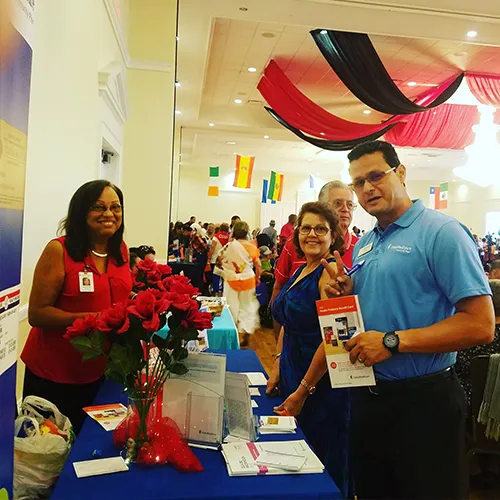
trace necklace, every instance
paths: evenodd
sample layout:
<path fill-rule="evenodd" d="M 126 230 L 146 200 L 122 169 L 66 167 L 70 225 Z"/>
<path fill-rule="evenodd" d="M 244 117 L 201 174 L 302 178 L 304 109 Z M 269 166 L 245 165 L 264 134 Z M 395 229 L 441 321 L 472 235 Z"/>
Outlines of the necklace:
<path fill-rule="evenodd" d="M 94 250 L 91 250 L 92 254 L 93 254 L 98 257 L 102 258 L 106 258 L 108 255 L 108 253 L 99 253 Z"/>

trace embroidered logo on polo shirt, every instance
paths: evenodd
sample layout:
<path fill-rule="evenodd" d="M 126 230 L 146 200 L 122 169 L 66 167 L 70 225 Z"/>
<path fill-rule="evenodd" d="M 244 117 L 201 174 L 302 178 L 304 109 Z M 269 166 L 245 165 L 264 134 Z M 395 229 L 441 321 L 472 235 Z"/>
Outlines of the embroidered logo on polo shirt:
<path fill-rule="evenodd" d="M 399 245 L 389 244 L 388 246 L 388 250 L 390 250 L 408 254 L 411 253 L 412 249 L 411 247 L 403 245 Z"/>

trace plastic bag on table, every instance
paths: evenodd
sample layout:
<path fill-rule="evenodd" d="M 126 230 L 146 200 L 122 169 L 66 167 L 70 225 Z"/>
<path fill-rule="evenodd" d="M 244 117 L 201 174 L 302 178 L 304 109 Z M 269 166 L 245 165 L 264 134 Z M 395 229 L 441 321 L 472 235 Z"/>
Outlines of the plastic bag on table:
<path fill-rule="evenodd" d="M 52 487 L 57 479 L 64 465 L 74 440 L 74 436 L 70 420 L 60 412 L 55 405 L 45 399 L 29 395 L 22 403 L 20 414 L 15 423 L 14 456 L 14 498 L 20 500 L 49 497 Z"/>

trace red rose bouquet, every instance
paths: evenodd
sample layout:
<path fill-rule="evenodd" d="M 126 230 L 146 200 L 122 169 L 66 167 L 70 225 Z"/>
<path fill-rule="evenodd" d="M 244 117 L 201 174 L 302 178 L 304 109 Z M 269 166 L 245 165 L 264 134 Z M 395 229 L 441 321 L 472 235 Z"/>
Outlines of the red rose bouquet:
<path fill-rule="evenodd" d="M 144 260 L 139 265 L 139 269 L 134 275 L 134 289 L 140 290 L 134 299 L 118 303 L 109 309 L 102 311 L 98 317 L 90 315 L 82 319 L 78 319 L 68 328 L 65 336 L 82 354 L 84 361 L 103 356 L 107 356 L 106 377 L 123 385 L 127 391 L 129 399 L 134 401 L 137 423 L 135 436 L 129 436 L 127 441 L 128 459 L 140 461 L 141 450 L 149 449 L 147 456 L 151 455 L 151 433 L 147 427 L 150 410 L 170 373 L 185 374 L 187 369 L 183 362 L 188 356 L 187 343 L 198 338 L 198 330 L 212 327 L 212 314 L 199 311 L 197 301 L 191 297 L 199 292 L 184 276 L 172 276 L 170 267 Z M 168 324 L 168 333 L 157 334 Z"/>

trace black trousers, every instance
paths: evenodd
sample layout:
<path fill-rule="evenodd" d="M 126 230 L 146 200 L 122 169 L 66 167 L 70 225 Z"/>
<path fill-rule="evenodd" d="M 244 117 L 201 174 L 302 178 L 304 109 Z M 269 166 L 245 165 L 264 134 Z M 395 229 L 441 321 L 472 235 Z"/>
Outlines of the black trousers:
<path fill-rule="evenodd" d="M 67 384 L 54 382 L 43 378 L 36 375 L 26 367 L 23 391 L 23 399 L 28 396 L 36 396 L 44 398 L 56 405 L 60 412 L 69 418 L 72 424 L 75 435 L 78 435 L 84 422 L 86 415 L 82 408 L 87 406 L 91 406 L 102 383 L 102 378 L 95 382 L 84 384 Z"/>
<path fill-rule="evenodd" d="M 466 404 L 463 391 L 453 369 L 444 372 L 406 381 L 380 382 L 373 388 L 357 388 L 351 390 L 351 466 L 358 499 L 462 499 L 466 497 L 463 491 L 465 456 L 465 426 Z"/>

